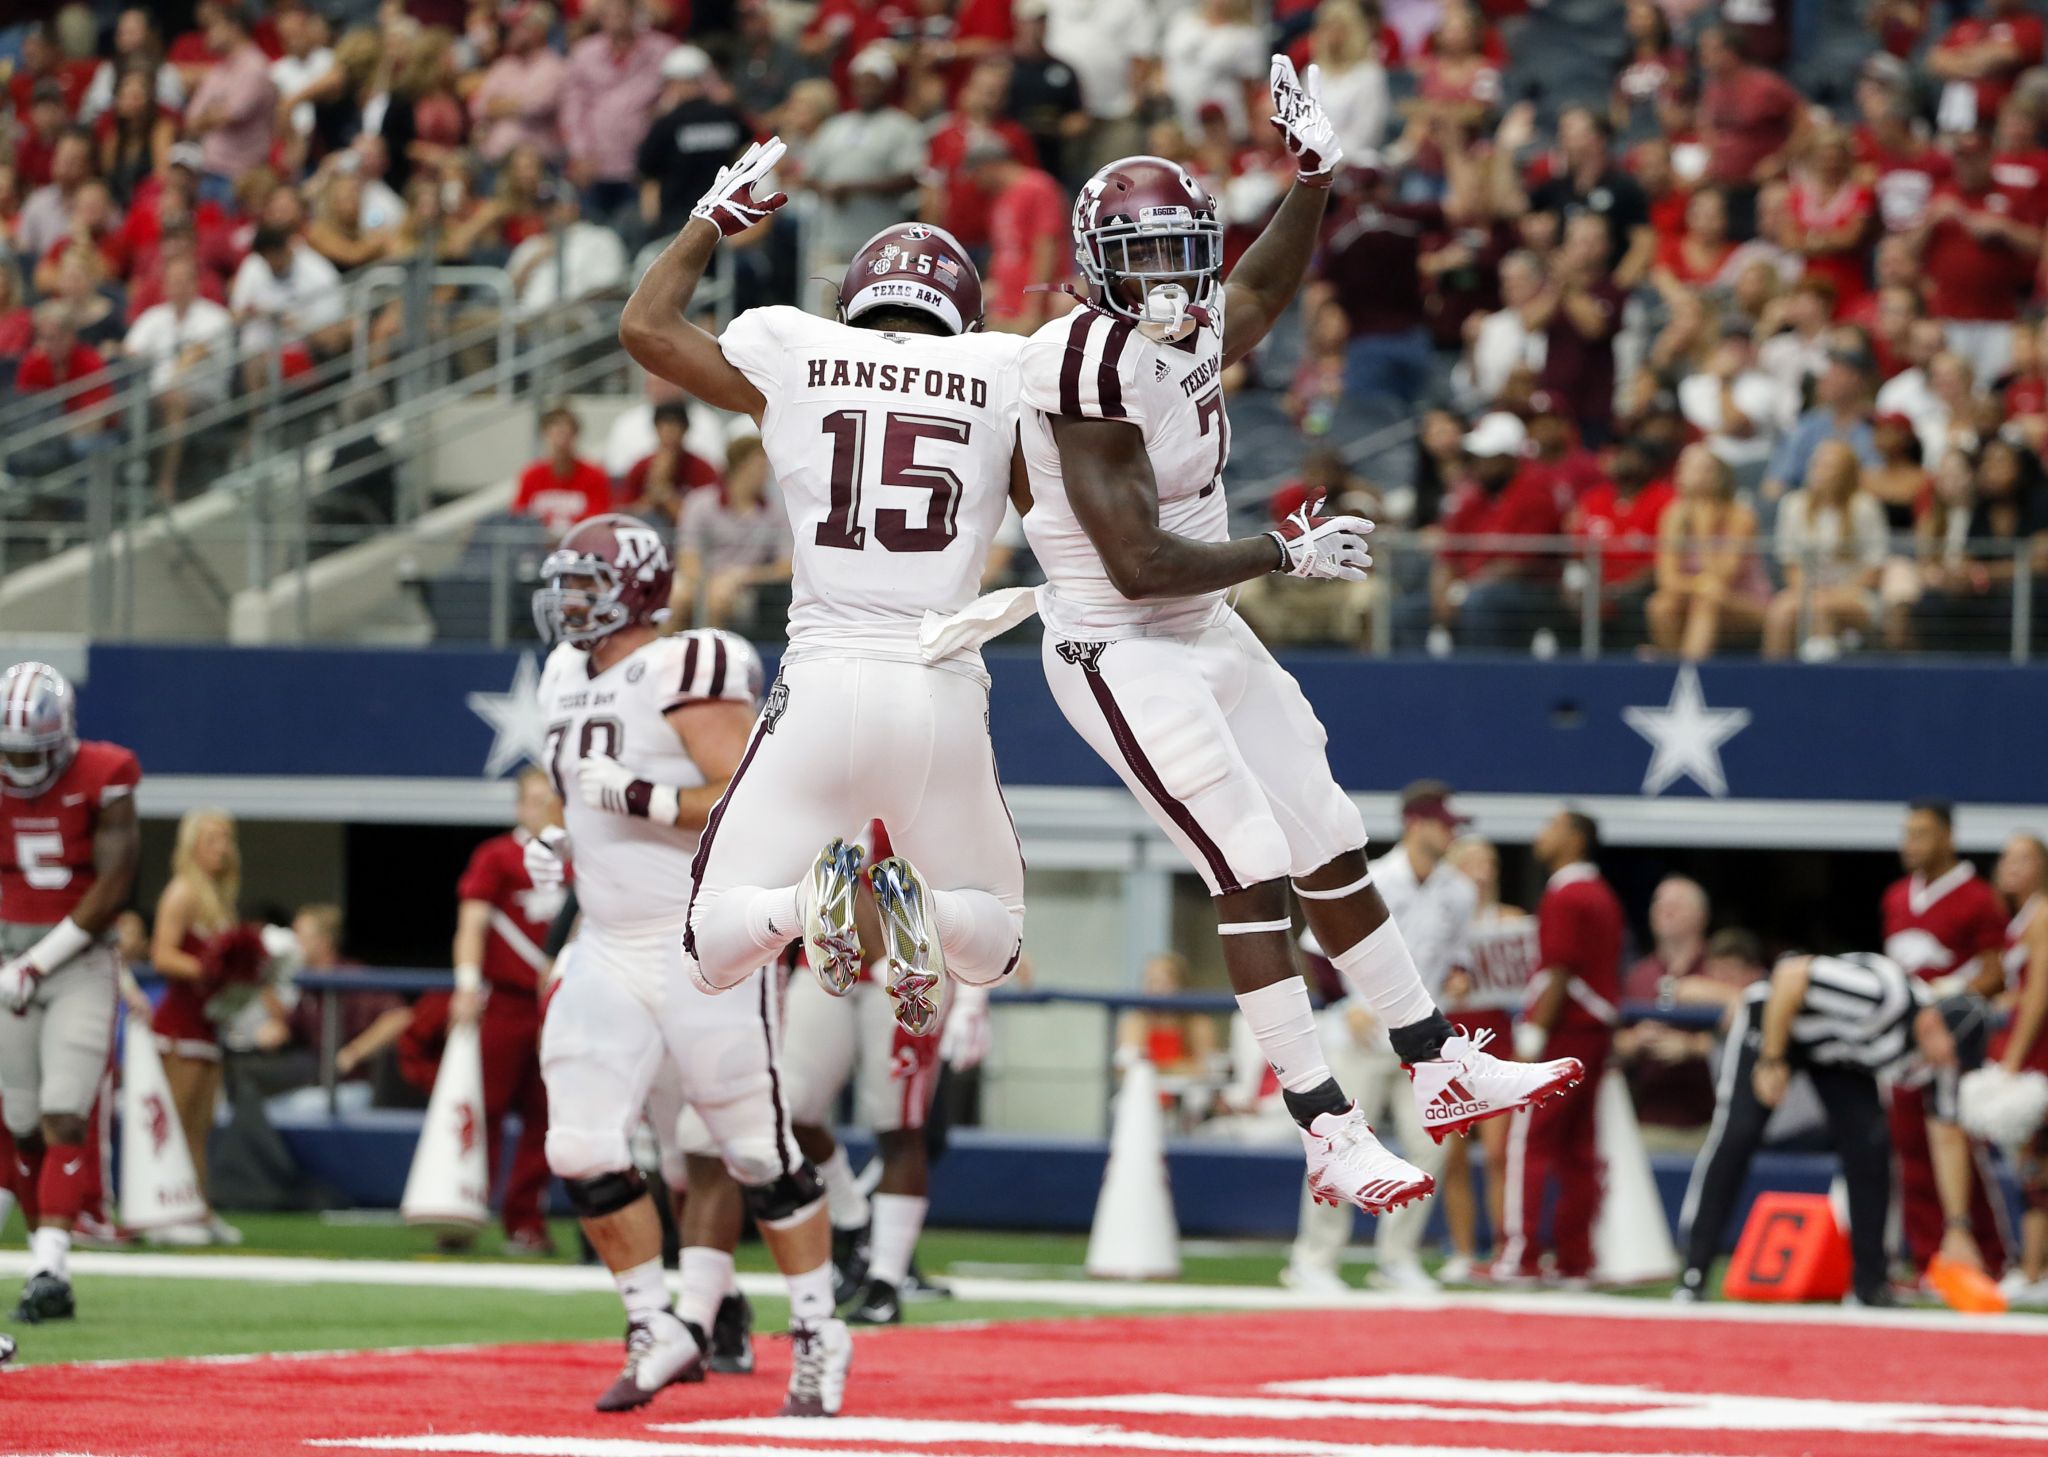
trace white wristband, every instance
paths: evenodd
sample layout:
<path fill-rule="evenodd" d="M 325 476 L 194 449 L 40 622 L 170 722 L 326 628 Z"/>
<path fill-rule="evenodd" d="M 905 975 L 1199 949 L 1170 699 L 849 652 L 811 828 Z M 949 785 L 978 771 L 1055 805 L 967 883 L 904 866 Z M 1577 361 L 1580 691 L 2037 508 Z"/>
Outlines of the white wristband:
<path fill-rule="evenodd" d="M 75 921 L 67 917 L 45 934 L 27 953 L 27 961 L 45 975 L 50 974 L 94 943 L 94 937 L 77 925 Z"/>
<path fill-rule="evenodd" d="M 648 806 L 648 818 L 653 823 L 669 827 L 675 827 L 679 813 L 679 792 L 677 787 L 655 783 L 651 788 Z"/>
<path fill-rule="evenodd" d="M 455 988 L 459 992 L 480 992 L 483 986 L 483 979 L 480 967 L 474 964 L 465 964 L 454 967 Z"/>

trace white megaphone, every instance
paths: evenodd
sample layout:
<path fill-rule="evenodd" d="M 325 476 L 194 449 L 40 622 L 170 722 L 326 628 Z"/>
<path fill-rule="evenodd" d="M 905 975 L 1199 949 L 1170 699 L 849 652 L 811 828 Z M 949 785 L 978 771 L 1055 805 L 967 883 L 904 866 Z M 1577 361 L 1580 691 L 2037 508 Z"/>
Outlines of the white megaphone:
<path fill-rule="evenodd" d="M 401 1215 L 407 1223 L 452 1224 L 476 1228 L 488 1221 L 489 1187 L 480 1035 L 474 1022 L 451 1024 L 401 1203 Z"/>
<path fill-rule="evenodd" d="M 210 1208 L 200 1190 L 191 1153 L 179 1122 L 154 1037 L 148 1023 L 130 1014 L 126 1022 L 122 1063 L 119 1203 L 122 1226 L 138 1230 L 153 1230 L 206 1222 Z"/>
<path fill-rule="evenodd" d="M 1157 1071 L 1149 1061 L 1137 1060 L 1127 1068 L 1116 1100 L 1108 1161 L 1087 1247 L 1085 1269 L 1091 1277 L 1115 1279 L 1170 1279 L 1181 1274 L 1177 1227 L 1164 1148 L 1164 1128 Z"/>
<path fill-rule="evenodd" d="M 1604 1169 L 1604 1194 L 1593 1234 L 1596 1280 L 1608 1284 L 1641 1284 L 1670 1279 L 1678 1273 L 1679 1263 L 1666 1212 L 1658 1192 L 1626 1082 L 1620 1071 L 1609 1070 L 1601 1080 L 1596 1111 L 1597 1152 Z"/>

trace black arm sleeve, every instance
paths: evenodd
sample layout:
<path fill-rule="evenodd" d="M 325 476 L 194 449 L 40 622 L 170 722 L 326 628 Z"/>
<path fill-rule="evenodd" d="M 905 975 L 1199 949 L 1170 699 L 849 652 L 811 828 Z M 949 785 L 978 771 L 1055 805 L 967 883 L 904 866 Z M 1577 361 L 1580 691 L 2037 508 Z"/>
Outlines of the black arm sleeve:
<path fill-rule="evenodd" d="M 568 891 L 562 908 L 551 924 L 542 950 L 551 958 L 557 958 L 571 936 L 579 910 L 579 905 L 573 885 Z"/>

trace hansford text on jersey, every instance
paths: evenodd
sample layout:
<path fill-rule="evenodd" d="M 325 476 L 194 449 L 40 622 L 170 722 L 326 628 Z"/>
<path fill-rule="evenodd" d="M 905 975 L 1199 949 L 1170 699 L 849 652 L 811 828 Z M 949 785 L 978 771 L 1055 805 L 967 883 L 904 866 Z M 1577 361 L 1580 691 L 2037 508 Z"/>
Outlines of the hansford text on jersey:
<path fill-rule="evenodd" d="M 963 402 L 977 408 L 987 407 L 990 387 L 984 379 L 956 371 L 925 369 L 911 365 L 879 364 L 870 361 L 850 362 L 844 359 L 814 358 L 807 360 L 807 387 L 812 388 L 842 388 L 911 394 L 920 393 L 929 398 Z"/>

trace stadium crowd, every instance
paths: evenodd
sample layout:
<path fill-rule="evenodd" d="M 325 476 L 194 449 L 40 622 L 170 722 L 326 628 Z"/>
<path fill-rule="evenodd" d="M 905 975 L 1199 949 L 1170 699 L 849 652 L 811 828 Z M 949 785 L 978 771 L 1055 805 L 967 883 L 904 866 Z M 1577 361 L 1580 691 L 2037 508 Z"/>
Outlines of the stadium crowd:
<path fill-rule="evenodd" d="M 2048 564 L 2048 346 L 2038 318 L 2048 194 L 2043 23 L 2018 0 L 1985 0 L 1945 21 L 1918 0 L 1871 5 L 1862 68 L 1802 95 L 1794 6 L 1626 2 L 1615 15 L 1629 37 L 1605 99 L 1552 106 L 1512 58 L 1543 17 L 1506 0 L 1152 3 L 1148 0 L 583 0 L 565 5 L 453 0 L 220 0 L 128 10 L 32 1 L 0 36 L 10 106 L 0 126 L 0 379 L 32 397 L 128 356 L 149 363 L 155 410 L 172 422 L 228 392 L 227 352 L 285 339 L 288 373 L 348 347 L 343 283 L 369 266 L 422 258 L 504 266 L 523 310 L 629 283 L 634 252 L 672 232 L 718 166 L 756 135 L 782 134 L 794 207 L 738 242 L 737 302 L 819 301 L 860 241 L 911 211 L 948 228 L 984 266 L 990 328 L 1028 330 L 1069 304 L 1067 202 L 1102 160 L 1141 148 L 1185 162 L 1216 194 L 1233 258 L 1278 204 L 1289 162 L 1263 115 L 1269 50 L 1315 62 L 1350 163 L 1297 332 L 1227 380 L 1240 403 L 1270 399 L 1306 472 L 1274 500 L 1355 484 L 1383 523 L 1425 533 L 1381 584 L 1338 605 L 1276 593 L 1253 612 L 1268 634 L 1429 647 L 1539 648 L 1599 621 L 1606 645 L 1699 658 L 1736 646 L 1821 660 L 1851 647 L 2006 649 L 2016 611 L 2048 621 L 2033 575 Z M 689 490 L 755 471 L 720 458 L 609 473 L 609 499 L 681 520 Z M 1376 455 L 1377 482 L 1345 482 L 1343 465 L 1370 427 L 1420 413 L 1412 474 Z M 118 421 L 107 414 L 59 443 L 64 460 L 94 449 Z M 86 389 L 63 406 L 87 414 L 104 396 Z"/>

